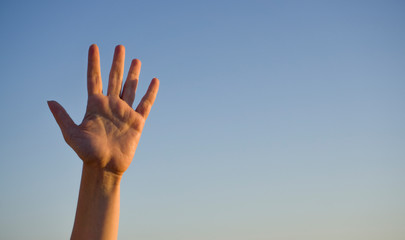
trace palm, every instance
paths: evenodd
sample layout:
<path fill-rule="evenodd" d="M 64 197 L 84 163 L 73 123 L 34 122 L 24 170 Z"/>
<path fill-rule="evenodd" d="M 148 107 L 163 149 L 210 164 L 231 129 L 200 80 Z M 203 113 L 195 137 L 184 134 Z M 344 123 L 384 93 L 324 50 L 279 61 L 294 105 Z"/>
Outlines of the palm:
<path fill-rule="evenodd" d="M 96 164 L 115 172 L 123 172 L 128 168 L 136 149 L 142 130 L 144 122 L 144 118 L 132 109 L 120 98 L 104 96 L 93 96 L 89 98 L 87 111 L 82 123 L 78 126 L 80 130 L 72 137 L 72 147 L 84 161 L 90 164 Z"/>
<path fill-rule="evenodd" d="M 107 97 L 100 92 L 102 88 L 100 78 L 98 50 L 96 46 L 91 46 L 89 53 L 88 91 L 89 95 L 85 117 L 80 125 L 76 126 L 61 106 L 56 103 L 51 103 L 50 107 L 61 129 L 66 141 L 75 151 L 85 164 L 104 169 L 121 175 L 129 166 L 131 162 L 141 135 L 144 124 L 154 100 L 158 89 L 158 80 L 154 79 L 149 87 L 148 91 L 135 111 L 131 106 L 135 96 L 135 92 L 140 70 L 140 63 L 138 59 L 133 61 L 123 90 L 121 95 L 122 72 L 123 68 L 124 51 L 122 46 L 117 47 L 114 57 L 113 65 L 111 70 Z"/>

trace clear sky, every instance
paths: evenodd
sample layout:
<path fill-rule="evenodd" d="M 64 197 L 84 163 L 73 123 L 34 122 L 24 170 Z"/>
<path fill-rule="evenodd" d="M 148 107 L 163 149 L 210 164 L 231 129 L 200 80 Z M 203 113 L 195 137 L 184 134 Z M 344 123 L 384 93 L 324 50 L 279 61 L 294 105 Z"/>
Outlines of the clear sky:
<path fill-rule="evenodd" d="M 46 104 L 46 100 L 56 100 L 64 106 L 76 122 L 80 123 L 84 113 L 87 96 L 86 85 L 87 49 L 93 42 L 99 45 L 105 87 L 115 45 L 125 44 L 127 64 L 132 58 L 140 58 L 143 64 L 136 103 L 153 77 L 160 78 L 161 87 L 131 166 L 124 176 L 121 191 L 121 213 L 119 239 L 166 240 L 262 240 L 274 239 L 344 240 L 403 240 L 405 236 L 405 1 L 92 1 L 7 1 L 0 2 L 0 114 L 0 239 L 68 239 L 73 225 L 81 172 L 81 161 L 66 144 Z"/>

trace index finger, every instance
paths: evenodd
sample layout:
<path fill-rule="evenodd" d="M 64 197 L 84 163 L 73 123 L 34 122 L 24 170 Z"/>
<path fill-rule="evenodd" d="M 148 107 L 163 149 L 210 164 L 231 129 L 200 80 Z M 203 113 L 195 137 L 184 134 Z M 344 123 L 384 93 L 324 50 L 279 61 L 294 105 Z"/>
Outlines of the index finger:
<path fill-rule="evenodd" d="M 88 95 L 101 94 L 102 92 L 102 84 L 100 68 L 100 63 L 99 50 L 96 44 L 93 44 L 89 47 L 88 58 L 87 83 Z"/>

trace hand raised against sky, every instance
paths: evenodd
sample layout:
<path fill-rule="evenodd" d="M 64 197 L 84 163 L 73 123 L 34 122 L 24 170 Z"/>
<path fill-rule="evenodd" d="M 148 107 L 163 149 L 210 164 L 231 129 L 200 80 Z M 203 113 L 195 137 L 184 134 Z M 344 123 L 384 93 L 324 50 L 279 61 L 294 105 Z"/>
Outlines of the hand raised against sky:
<path fill-rule="evenodd" d="M 85 165 L 104 170 L 120 175 L 122 175 L 130 165 L 136 149 L 146 120 L 153 104 L 159 88 L 159 81 L 156 77 L 152 80 L 146 93 L 135 110 L 131 108 L 134 100 L 141 66 L 141 62 L 136 59 L 132 61 L 128 75 L 121 92 L 123 76 L 125 55 L 125 48 L 120 45 L 116 47 L 109 77 L 108 90 L 105 96 L 102 92 L 102 83 L 101 79 L 99 51 L 97 46 L 94 43 L 89 49 L 87 82 L 88 94 L 88 99 L 86 112 L 83 120 L 80 125 L 76 125 L 61 105 L 54 101 L 49 101 L 48 105 L 56 120 L 61 130 L 65 140 L 73 149 L 83 161 Z"/>

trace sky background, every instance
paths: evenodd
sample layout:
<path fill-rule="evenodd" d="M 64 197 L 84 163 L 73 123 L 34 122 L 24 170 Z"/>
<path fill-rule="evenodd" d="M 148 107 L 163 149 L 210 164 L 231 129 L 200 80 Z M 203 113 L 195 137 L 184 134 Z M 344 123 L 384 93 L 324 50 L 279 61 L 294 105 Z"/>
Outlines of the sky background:
<path fill-rule="evenodd" d="M 0 2 L 0 114 L 0 239 L 68 239 L 73 225 L 81 173 L 81 161 L 65 142 L 46 104 L 46 100 L 56 100 L 64 106 L 76 123 L 80 123 L 84 114 L 87 98 L 86 83 L 87 51 L 92 42 L 99 45 L 101 57 L 101 68 L 105 92 L 114 49 L 118 43 L 126 46 L 127 72 L 131 58 L 138 58 L 143 62 L 136 104 L 144 93 L 151 79 L 157 76 L 161 82 L 159 94 L 146 125 L 133 162 L 123 178 L 121 190 L 121 211 L 119 239 L 166 240 L 266 240 L 270 239 L 347 240 L 403 240 L 405 234 L 405 1 L 397 1 L 92 1 L 7 1 Z"/>

